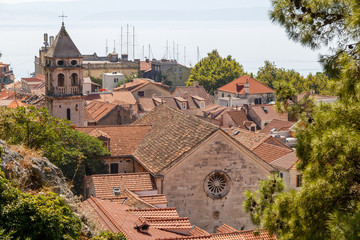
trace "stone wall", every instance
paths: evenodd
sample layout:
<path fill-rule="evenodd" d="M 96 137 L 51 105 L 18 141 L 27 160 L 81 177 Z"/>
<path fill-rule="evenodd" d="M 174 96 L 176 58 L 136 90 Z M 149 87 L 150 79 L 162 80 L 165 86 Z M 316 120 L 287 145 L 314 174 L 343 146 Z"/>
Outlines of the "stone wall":
<path fill-rule="evenodd" d="M 144 96 L 141 97 L 148 98 L 152 98 L 155 93 L 157 97 L 165 96 L 163 97 L 172 95 L 171 94 L 171 92 L 162 87 L 158 86 L 154 84 L 148 84 L 143 87 L 133 92 L 132 93 L 135 99 L 136 99 L 140 98 L 139 94 L 139 90 L 140 91 L 144 92 Z"/>
<path fill-rule="evenodd" d="M 260 160 L 253 154 L 243 147 L 237 144 L 222 132 L 219 131 L 205 143 L 201 145 L 178 164 L 168 172 L 164 174 L 163 191 L 167 198 L 169 207 L 176 207 L 181 217 L 188 216 L 192 224 L 194 224 L 210 232 L 215 232 L 217 227 L 225 223 L 238 229 L 248 229 L 254 227 L 251 222 L 249 216 L 244 212 L 242 204 L 243 204 L 245 190 L 256 190 L 260 179 L 265 179 L 270 173 L 265 163 Z M 229 177 L 229 192 L 222 198 L 215 199 L 208 196 L 206 192 L 207 185 L 204 180 L 214 171 L 221 171 Z"/>

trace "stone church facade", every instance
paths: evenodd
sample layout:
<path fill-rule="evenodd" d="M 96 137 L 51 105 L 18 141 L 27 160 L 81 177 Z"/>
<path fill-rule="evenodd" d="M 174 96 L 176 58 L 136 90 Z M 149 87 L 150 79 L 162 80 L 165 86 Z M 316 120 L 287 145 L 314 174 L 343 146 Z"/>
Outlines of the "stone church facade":
<path fill-rule="evenodd" d="M 84 119 L 85 97 L 82 93 L 83 91 L 83 64 L 82 56 L 67 32 L 63 22 L 63 24 L 54 42 L 45 55 L 45 83 L 46 93 L 45 98 L 46 106 L 50 114 L 55 117 L 69 120 L 73 124 L 77 126 L 84 126 Z"/>

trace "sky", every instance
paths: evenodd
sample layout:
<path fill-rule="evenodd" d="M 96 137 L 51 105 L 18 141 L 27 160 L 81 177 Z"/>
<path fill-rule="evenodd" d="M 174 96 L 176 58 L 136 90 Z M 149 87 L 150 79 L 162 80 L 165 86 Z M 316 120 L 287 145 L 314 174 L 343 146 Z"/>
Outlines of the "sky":
<path fill-rule="evenodd" d="M 184 0 L 180 1 L 156 0 L 151 1 L 145 0 L 130 1 L 114 0 L 0 0 L 0 50 L 3 54 L 0 61 L 10 63 L 13 69 L 17 80 L 30 75 L 34 70 L 34 59 L 43 43 L 43 34 L 47 33 L 51 36 L 56 36 L 60 29 L 62 20 L 59 16 L 63 14 L 67 16 L 64 20 L 66 28 L 72 39 L 82 54 L 91 54 L 95 52 L 100 56 L 106 55 L 106 42 L 108 42 L 108 52 L 115 52 L 129 53 L 129 58 L 133 59 L 133 45 L 135 45 L 135 58 L 142 60 L 147 57 L 159 59 L 166 57 L 177 59 L 179 63 L 189 66 L 194 66 L 198 60 L 204 57 L 214 49 L 218 50 L 221 56 L 231 55 L 243 66 L 245 71 L 256 74 L 259 68 L 264 65 L 265 60 L 273 61 L 279 67 L 294 69 L 304 75 L 317 72 L 322 70 L 318 60 L 320 52 L 314 51 L 288 39 L 284 29 L 270 21 L 268 14 L 271 7 L 270 0 Z M 129 44 L 127 48 L 127 27 L 129 26 Z M 123 31 L 123 44 L 121 44 L 121 27 Z M 136 36 L 133 44 L 133 35 Z"/>

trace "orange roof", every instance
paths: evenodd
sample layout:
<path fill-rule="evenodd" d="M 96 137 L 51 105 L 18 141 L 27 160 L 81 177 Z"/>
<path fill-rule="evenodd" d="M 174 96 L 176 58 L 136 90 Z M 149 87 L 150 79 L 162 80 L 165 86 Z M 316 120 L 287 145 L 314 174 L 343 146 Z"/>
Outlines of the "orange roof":
<path fill-rule="evenodd" d="M 279 146 L 272 144 L 267 143 L 265 142 L 253 150 L 254 153 L 267 162 L 270 163 L 275 160 L 280 158 L 292 152 L 294 151 L 290 148 L 284 145 L 285 146 Z"/>
<path fill-rule="evenodd" d="M 154 209 L 131 209 L 127 211 L 129 211 L 133 214 L 137 216 L 142 217 L 146 219 L 155 218 L 178 218 L 179 216 L 176 210 L 176 208 L 156 208 Z"/>
<path fill-rule="evenodd" d="M 155 228 L 167 230 L 174 230 L 178 229 L 191 231 L 192 227 L 188 218 L 186 217 L 176 217 L 174 218 L 147 218 L 146 221 L 148 223 L 153 227 Z"/>
<path fill-rule="evenodd" d="M 251 105 L 249 111 L 253 110 L 260 119 L 264 121 L 265 120 L 271 120 L 276 119 L 286 121 L 288 120 L 288 114 L 286 113 L 278 113 L 275 108 L 275 105 L 271 104 L 264 104 L 262 105 Z"/>
<path fill-rule="evenodd" d="M 86 96 L 86 102 L 88 103 L 95 100 L 98 101 L 110 103 L 119 104 L 117 105 L 130 104 L 134 104 L 136 103 L 136 99 L 134 97 L 131 92 L 123 91 L 121 92 L 117 92 L 97 94 L 91 94 Z"/>
<path fill-rule="evenodd" d="M 234 127 L 226 131 L 234 138 L 246 147 L 251 150 L 253 150 L 268 139 L 271 138 L 271 135 L 259 133 L 257 133 L 250 131 Z"/>
<path fill-rule="evenodd" d="M 249 76 L 244 75 L 237 79 L 236 79 L 229 83 L 217 89 L 220 91 L 228 92 L 232 93 L 241 94 L 245 94 L 245 90 L 244 85 L 248 80 L 249 86 L 249 94 L 268 93 L 273 93 L 274 91 L 273 89 L 265 85 L 260 82 Z"/>
<path fill-rule="evenodd" d="M 85 107 L 85 112 L 86 110 L 90 117 L 89 121 L 90 120 L 94 120 L 93 121 L 97 122 L 101 120 L 108 114 L 114 110 L 115 110 L 117 106 L 118 105 L 109 103 L 94 101 Z"/>
<path fill-rule="evenodd" d="M 13 97 L 14 97 L 15 93 L 14 91 L 7 90 L 3 90 L 1 91 L 0 92 L 0 99 L 9 99 Z"/>
<path fill-rule="evenodd" d="M 191 236 L 195 237 L 206 236 L 210 236 L 210 234 L 206 231 L 196 226 L 194 226 L 194 228 L 189 232 Z"/>
<path fill-rule="evenodd" d="M 98 132 L 99 136 L 103 133 L 106 134 L 105 138 L 110 138 L 110 144 L 109 149 L 112 156 L 119 156 L 132 155 L 141 141 L 144 137 L 150 130 L 150 126 L 138 125 L 119 125 L 113 126 L 101 125 L 96 126 L 84 127 L 77 127 L 76 129 L 81 132 L 83 132 L 90 135 L 91 134 L 98 137 L 93 130 L 96 129 L 100 130 L 102 132 Z"/>
<path fill-rule="evenodd" d="M 112 232 L 121 232 L 125 235 L 127 239 L 136 240 L 152 240 L 159 239 L 174 238 L 181 237 L 182 235 L 167 231 L 166 231 L 153 227 L 151 223 L 149 224 L 148 233 L 143 233 L 136 228 L 144 220 L 126 210 L 129 208 L 127 206 L 105 200 L 101 200 L 93 197 L 90 197 L 89 199 L 81 203 L 81 211 L 102 231 L 106 230 L 110 230 Z"/>
<path fill-rule="evenodd" d="M 150 62 L 145 61 L 141 61 L 140 64 L 140 71 L 146 71 L 144 72 L 151 70 L 151 62 L 149 61 Z"/>
<path fill-rule="evenodd" d="M 260 132 L 269 134 L 271 131 L 271 130 L 275 129 L 275 132 L 284 131 L 288 131 L 290 127 L 291 127 L 297 122 L 285 121 L 286 120 L 273 119 L 270 123 L 265 126 Z"/>
<path fill-rule="evenodd" d="M 21 78 L 22 81 L 25 81 L 30 83 L 31 82 L 44 82 L 45 80 L 45 76 L 40 74 L 38 75 L 34 76 L 36 77 L 28 78 Z"/>
<path fill-rule="evenodd" d="M 120 188 L 121 192 L 128 188 L 131 191 L 137 191 L 154 190 L 154 186 L 151 177 L 149 173 L 126 173 L 122 174 L 113 174 L 91 175 L 89 182 L 93 183 L 95 195 L 95 197 L 100 198 L 109 198 L 114 197 L 113 188 Z"/>
<path fill-rule="evenodd" d="M 23 106 L 27 106 L 26 104 L 16 99 L 10 103 L 7 107 L 8 108 L 13 108 L 13 109 Z"/>
<path fill-rule="evenodd" d="M 275 167 L 288 170 L 294 168 L 296 163 L 300 160 L 299 159 L 297 156 L 295 151 L 293 151 L 286 155 L 271 162 L 270 164 L 274 166 Z"/>
<path fill-rule="evenodd" d="M 217 227 L 217 232 L 220 233 L 227 233 L 238 232 L 238 230 L 226 224 L 223 224 L 223 225 L 218 228 Z"/>
<path fill-rule="evenodd" d="M 134 79 L 133 82 L 125 83 L 118 87 L 113 89 L 113 91 L 122 91 L 124 90 L 132 92 L 136 91 L 149 84 L 152 84 L 163 88 L 169 91 L 170 93 L 170 86 L 163 84 L 159 82 L 155 82 L 154 80 L 143 78 L 137 78 L 139 79 Z"/>
<path fill-rule="evenodd" d="M 141 195 L 140 198 L 145 201 L 153 205 L 162 204 L 167 204 L 167 199 L 165 195 L 163 194 L 159 194 L 155 195 Z"/>

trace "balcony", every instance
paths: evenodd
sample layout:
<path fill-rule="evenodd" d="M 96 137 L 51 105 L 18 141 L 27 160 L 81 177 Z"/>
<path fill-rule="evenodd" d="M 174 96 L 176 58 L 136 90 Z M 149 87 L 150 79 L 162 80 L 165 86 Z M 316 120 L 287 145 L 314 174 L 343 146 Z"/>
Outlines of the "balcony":
<path fill-rule="evenodd" d="M 71 94 L 78 94 L 79 92 L 79 87 L 71 87 Z"/>
<path fill-rule="evenodd" d="M 57 87 L 56 90 L 56 95 L 65 95 L 66 93 L 66 91 L 65 87 Z"/>

